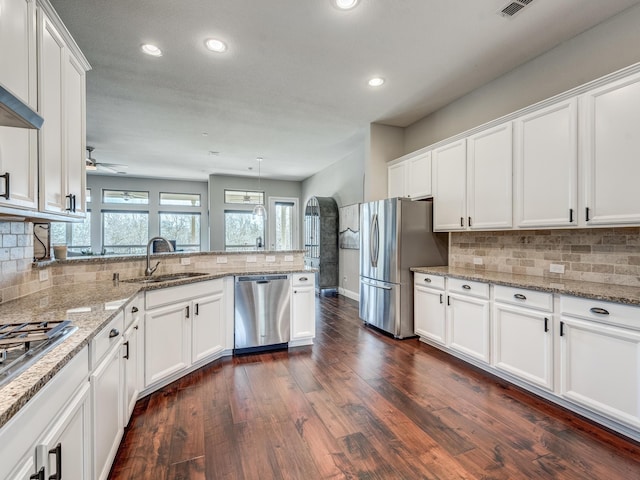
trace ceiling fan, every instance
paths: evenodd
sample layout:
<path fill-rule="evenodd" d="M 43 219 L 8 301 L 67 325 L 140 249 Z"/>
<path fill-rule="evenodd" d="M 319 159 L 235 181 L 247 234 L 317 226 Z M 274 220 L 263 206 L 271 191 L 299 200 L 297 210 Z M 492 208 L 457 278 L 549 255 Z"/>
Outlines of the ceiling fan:
<path fill-rule="evenodd" d="M 129 168 L 127 165 L 121 164 L 99 162 L 91 156 L 95 148 L 91 146 L 86 146 L 87 154 L 88 154 L 86 160 L 86 171 L 108 171 L 113 173 L 122 174 L 127 174 L 123 169 Z"/>

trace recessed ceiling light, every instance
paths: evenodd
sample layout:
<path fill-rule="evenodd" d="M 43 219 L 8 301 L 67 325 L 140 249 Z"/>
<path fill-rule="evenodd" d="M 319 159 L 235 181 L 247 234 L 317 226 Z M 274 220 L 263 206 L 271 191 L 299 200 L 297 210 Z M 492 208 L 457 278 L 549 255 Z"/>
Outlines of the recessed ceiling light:
<path fill-rule="evenodd" d="M 226 51 L 228 47 L 226 43 L 218 39 L 212 38 L 205 40 L 205 45 L 208 50 L 218 53 L 222 53 Z"/>
<path fill-rule="evenodd" d="M 144 53 L 149 55 L 158 57 L 162 56 L 162 51 L 157 46 L 150 44 L 142 44 L 141 49 Z"/>
<path fill-rule="evenodd" d="M 381 86 L 385 83 L 385 79 L 384 79 L 380 77 L 372 77 L 368 82 L 369 85 L 373 87 L 377 87 Z"/>
<path fill-rule="evenodd" d="M 333 0 L 333 4 L 338 8 L 344 10 L 348 10 L 353 8 L 358 4 L 359 0 Z"/>

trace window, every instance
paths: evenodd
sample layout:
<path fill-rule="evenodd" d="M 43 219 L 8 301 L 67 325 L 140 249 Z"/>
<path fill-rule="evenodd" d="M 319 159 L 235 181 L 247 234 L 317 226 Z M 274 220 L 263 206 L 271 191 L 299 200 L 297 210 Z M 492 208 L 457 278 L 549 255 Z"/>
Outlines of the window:
<path fill-rule="evenodd" d="M 91 250 L 91 212 L 87 211 L 84 221 L 81 223 L 76 222 L 72 223 L 52 222 L 50 229 L 50 243 L 53 245 L 67 245 L 69 253 L 89 253 Z"/>
<path fill-rule="evenodd" d="M 264 217 L 254 216 L 251 211 L 225 211 L 225 250 L 230 251 L 255 250 L 258 245 L 264 246 Z"/>
<path fill-rule="evenodd" d="M 192 206 L 200 206 L 201 204 L 200 194 L 171 193 L 161 192 L 160 195 L 160 205 Z"/>
<path fill-rule="evenodd" d="M 159 212 L 160 226 L 160 235 L 170 240 L 176 240 L 176 249 L 187 251 L 200 251 L 200 214 L 182 213 L 175 213 Z"/>
<path fill-rule="evenodd" d="M 251 205 L 264 204 L 264 192 L 252 191 L 244 191 L 224 190 L 224 202 L 227 204 L 242 204 Z"/>
<path fill-rule="evenodd" d="M 149 215 L 148 212 L 116 211 L 102 211 L 103 231 L 103 247 L 108 254 L 141 254 L 146 253 L 146 247 L 149 237 L 148 219 Z"/>
<path fill-rule="evenodd" d="M 103 203 L 120 204 L 149 204 L 149 196 L 148 192 L 138 191 L 127 191 L 109 190 L 105 189 L 103 192 Z"/>

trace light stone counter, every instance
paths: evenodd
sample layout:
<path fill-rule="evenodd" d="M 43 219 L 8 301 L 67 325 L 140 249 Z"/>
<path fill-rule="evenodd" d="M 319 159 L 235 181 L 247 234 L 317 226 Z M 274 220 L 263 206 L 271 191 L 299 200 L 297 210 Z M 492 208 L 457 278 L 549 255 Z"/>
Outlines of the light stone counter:
<path fill-rule="evenodd" d="M 91 282 L 84 284 L 71 284 L 55 286 L 27 296 L 0 304 L 0 324 L 23 322 L 70 319 L 79 329 L 10 382 L 0 388 L 0 428 L 7 422 L 63 367 L 105 326 L 129 303 L 138 292 L 146 291 L 210 280 L 227 276 L 253 274 L 258 275 L 309 272 L 316 271 L 304 268 L 290 269 L 267 269 L 258 266 L 254 271 L 236 271 L 218 272 L 202 276 L 151 284 L 134 283 L 123 281 Z"/>
<path fill-rule="evenodd" d="M 415 267 L 410 270 L 415 272 L 478 281 L 500 285 L 523 288 L 565 295 L 569 295 L 592 299 L 631 305 L 640 305 L 640 288 L 634 287 L 609 284 L 561 279 L 557 278 L 523 275 L 448 267 Z"/>

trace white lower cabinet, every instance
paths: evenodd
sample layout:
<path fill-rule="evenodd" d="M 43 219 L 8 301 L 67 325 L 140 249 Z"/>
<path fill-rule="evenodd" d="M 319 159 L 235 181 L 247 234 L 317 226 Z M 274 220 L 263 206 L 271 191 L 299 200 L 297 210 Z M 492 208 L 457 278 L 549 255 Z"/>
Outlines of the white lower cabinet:
<path fill-rule="evenodd" d="M 146 292 L 146 304 L 144 328 L 144 385 L 146 389 L 157 386 L 194 366 L 221 355 L 232 348 L 233 338 L 229 336 L 229 330 L 233 332 L 233 314 L 229 315 L 229 302 L 233 307 L 232 289 L 226 288 L 224 278 L 210 281 Z"/>
<path fill-rule="evenodd" d="M 315 336 L 315 274 L 294 274 L 292 280 L 291 303 L 291 333 L 289 345 L 296 346 L 312 344 Z"/>
<path fill-rule="evenodd" d="M 640 332 L 636 327 L 628 328 L 626 324 L 637 324 L 638 308 L 580 299 L 566 299 L 562 298 L 563 311 L 559 328 L 560 342 L 560 393 L 563 397 L 594 411 L 635 428 L 640 428 Z M 585 306 L 583 315 L 572 306 Z M 593 317 L 598 317 L 598 321 L 594 321 Z"/>
<path fill-rule="evenodd" d="M 93 413 L 94 451 L 94 473 L 93 478 L 100 480 L 107 478 L 113 460 L 115 456 L 124 431 L 123 424 L 123 385 L 122 344 L 119 342 L 93 372 L 90 377 Z"/>
<path fill-rule="evenodd" d="M 494 303 L 493 312 L 493 363 L 496 368 L 547 390 L 553 390 L 553 341 L 552 318 L 550 313 L 498 303 Z"/>
<path fill-rule="evenodd" d="M 123 375 L 124 373 L 123 418 L 123 426 L 126 427 L 129 422 L 139 394 L 140 389 L 139 372 L 139 364 L 141 363 L 140 348 L 139 320 L 136 320 L 126 331 L 124 335 L 123 353 L 124 364 Z"/>
<path fill-rule="evenodd" d="M 487 284 L 451 278 L 448 282 L 447 289 L 447 324 L 448 328 L 447 339 L 447 346 L 453 350 L 464 354 L 486 363 L 490 362 L 490 321 L 489 288 Z"/>
<path fill-rule="evenodd" d="M 414 333 L 424 339 L 428 339 L 441 345 L 445 345 L 446 341 L 446 311 L 444 285 L 444 278 L 416 273 L 414 277 Z"/>

